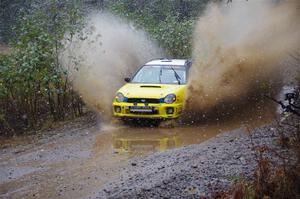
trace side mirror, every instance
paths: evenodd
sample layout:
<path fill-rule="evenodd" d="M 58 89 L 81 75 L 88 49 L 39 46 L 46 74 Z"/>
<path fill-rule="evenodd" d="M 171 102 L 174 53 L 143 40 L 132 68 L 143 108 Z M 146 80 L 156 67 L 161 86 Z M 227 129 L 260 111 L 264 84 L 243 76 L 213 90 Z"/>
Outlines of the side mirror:
<path fill-rule="evenodd" d="M 126 83 L 127 81 L 129 83 L 131 80 L 132 79 L 127 77 L 124 79 Z"/>

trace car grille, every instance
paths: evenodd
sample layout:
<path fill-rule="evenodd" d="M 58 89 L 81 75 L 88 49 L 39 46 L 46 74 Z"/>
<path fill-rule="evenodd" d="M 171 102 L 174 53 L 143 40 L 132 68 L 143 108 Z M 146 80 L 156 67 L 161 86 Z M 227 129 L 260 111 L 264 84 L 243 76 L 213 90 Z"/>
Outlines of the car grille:
<path fill-rule="evenodd" d="M 146 98 L 128 98 L 127 102 L 130 103 L 145 103 L 150 104 L 148 103 L 153 103 L 155 104 L 160 103 L 160 99 Z"/>
<path fill-rule="evenodd" d="M 156 115 L 160 112 L 155 108 L 154 107 L 138 106 L 131 106 L 126 109 L 125 110 L 126 114 L 130 114 L 129 113 L 137 115 Z"/>
<path fill-rule="evenodd" d="M 158 112 L 156 109 L 155 111 L 149 112 L 144 112 L 134 111 L 130 111 L 131 114 L 140 115 L 157 115 L 158 113 Z"/>

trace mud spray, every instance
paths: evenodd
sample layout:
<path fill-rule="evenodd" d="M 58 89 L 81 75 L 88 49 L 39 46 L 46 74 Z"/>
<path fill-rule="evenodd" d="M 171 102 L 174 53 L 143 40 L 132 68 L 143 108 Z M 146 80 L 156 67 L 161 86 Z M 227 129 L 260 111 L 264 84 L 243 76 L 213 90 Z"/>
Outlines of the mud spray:
<path fill-rule="evenodd" d="M 69 71 L 70 77 L 74 87 L 80 94 L 86 103 L 100 113 L 102 118 L 110 119 L 111 113 L 111 106 L 115 93 L 124 83 L 124 78 L 129 77 L 144 63 L 154 58 L 161 56 L 162 52 L 149 38 L 147 34 L 141 30 L 136 30 L 131 24 L 112 15 L 107 13 L 95 14 L 88 17 L 88 21 L 87 26 L 75 40 L 67 44 L 67 51 L 63 53 L 62 60 L 64 67 Z"/>
<path fill-rule="evenodd" d="M 269 0 L 260 1 L 256 0 L 250 1 L 234 1 L 228 4 L 210 4 L 204 14 L 198 21 L 194 33 L 193 67 L 191 68 L 186 99 L 186 106 L 187 112 L 193 111 L 195 116 L 204 115 L 201 113 L 214 112 L 221 107 L 228 109 L 236 109 L 235 105 L 246 103 L 254 99 L 258 99 L 262 93 L 267 94 L 275 92 L 282 76 L 280 63 L 286 59 L 290 53 L 295 52 L 300 45 L 300 12 L 299 1 L 283 1 L 279 3 Z"/>
<path fill-rule="evenodd" d="M 199 19 L 194 30 L 193 63 L 190 73 L 186 98 L 186 112 L 189 117 L 197 117 L 201 118 L 209 113 L 213 113 L 215 118 L 215 111 L 220 109 L 222 113 L 235 112 L 240 104 L 251 104 L 254 99 L 261 99 L 259 95 L 275 93 L 282 78 L 282 62 L 300 46 L 299 4 L 297 0 L 291 1 L 284 1 L 275 3 L 271 0 L 260 1 L 256 0 L 249 1 L 234 1 L 228 4 L 210 4 L 203 15 Z M 89 17 L 88 25 L 83 32 L 88 32 L 87 36 L 78 36 L 77 40 L 71 43 L 63 57 L 64 64 L 70 72 L 70 76 L 75 88 L 81 95 L 86 103 L 108 118 L 111 114 L 111 103 L 117 89 L 124 84 L 123 78 L 132 75 L 140 65 L 153 58 L 162 57 L 162 51 L 149 38 L 145 32 L 134 29 L 132 25 L 109 14 L 96 14 Z"/>

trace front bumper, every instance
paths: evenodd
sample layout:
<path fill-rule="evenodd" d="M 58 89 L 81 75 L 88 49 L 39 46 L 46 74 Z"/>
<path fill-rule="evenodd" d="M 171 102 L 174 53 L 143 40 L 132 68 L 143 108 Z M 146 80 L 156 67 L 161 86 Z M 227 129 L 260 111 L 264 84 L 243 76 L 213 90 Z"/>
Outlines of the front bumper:
<path fill-rule="evenodd" d="M 114 102 L 112 105 L 113 116 L 124 118 L 139 118 L 160 119 L 173 119 L 178 118 L 181 114 L 183 105 L 181 103 L 167 104 L 166 103 L 152 104 L 151 103 L 146 105 L 142 103 L 137 103 L 137 104 L 122 102 L 123 103 Z"/>

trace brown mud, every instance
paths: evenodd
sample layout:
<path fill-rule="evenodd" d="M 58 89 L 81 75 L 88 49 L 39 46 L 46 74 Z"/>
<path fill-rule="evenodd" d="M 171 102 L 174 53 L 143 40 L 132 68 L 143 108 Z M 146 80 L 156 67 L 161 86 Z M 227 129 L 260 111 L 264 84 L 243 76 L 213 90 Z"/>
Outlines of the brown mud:
<path fill-rule="evenodd" d="M 191 124 L 183 125 L 177 128 L 150 128 L 144 127 L 114 126 L 103 124 L 100 125 L 100 129 L 94 124 L 88 124 L 85 119 L 82 124 L 52 131 L 38 137 L 30 136 L 19 137 L 1 140 L 0 155 L 0 198 L 84 198 L 95 193 L 105 184 L 115 179 L 117 179 L 124 169 L 128 168 L 129 160 L 135 159 L 141 159 L 155 152 L 161 152 L 170 149 L 201 143 L 223 132 L 227 132 L 236 129 L 247 127 L 253 128 L 269 122 L 272 118 L 272 113 L 263 111 L 270 107 L 266 107 L 260 111 L 254 109 L 243 117 L 239 117 L 231 120 L 223 121 L 222 120 L 203 123 Z"/>

